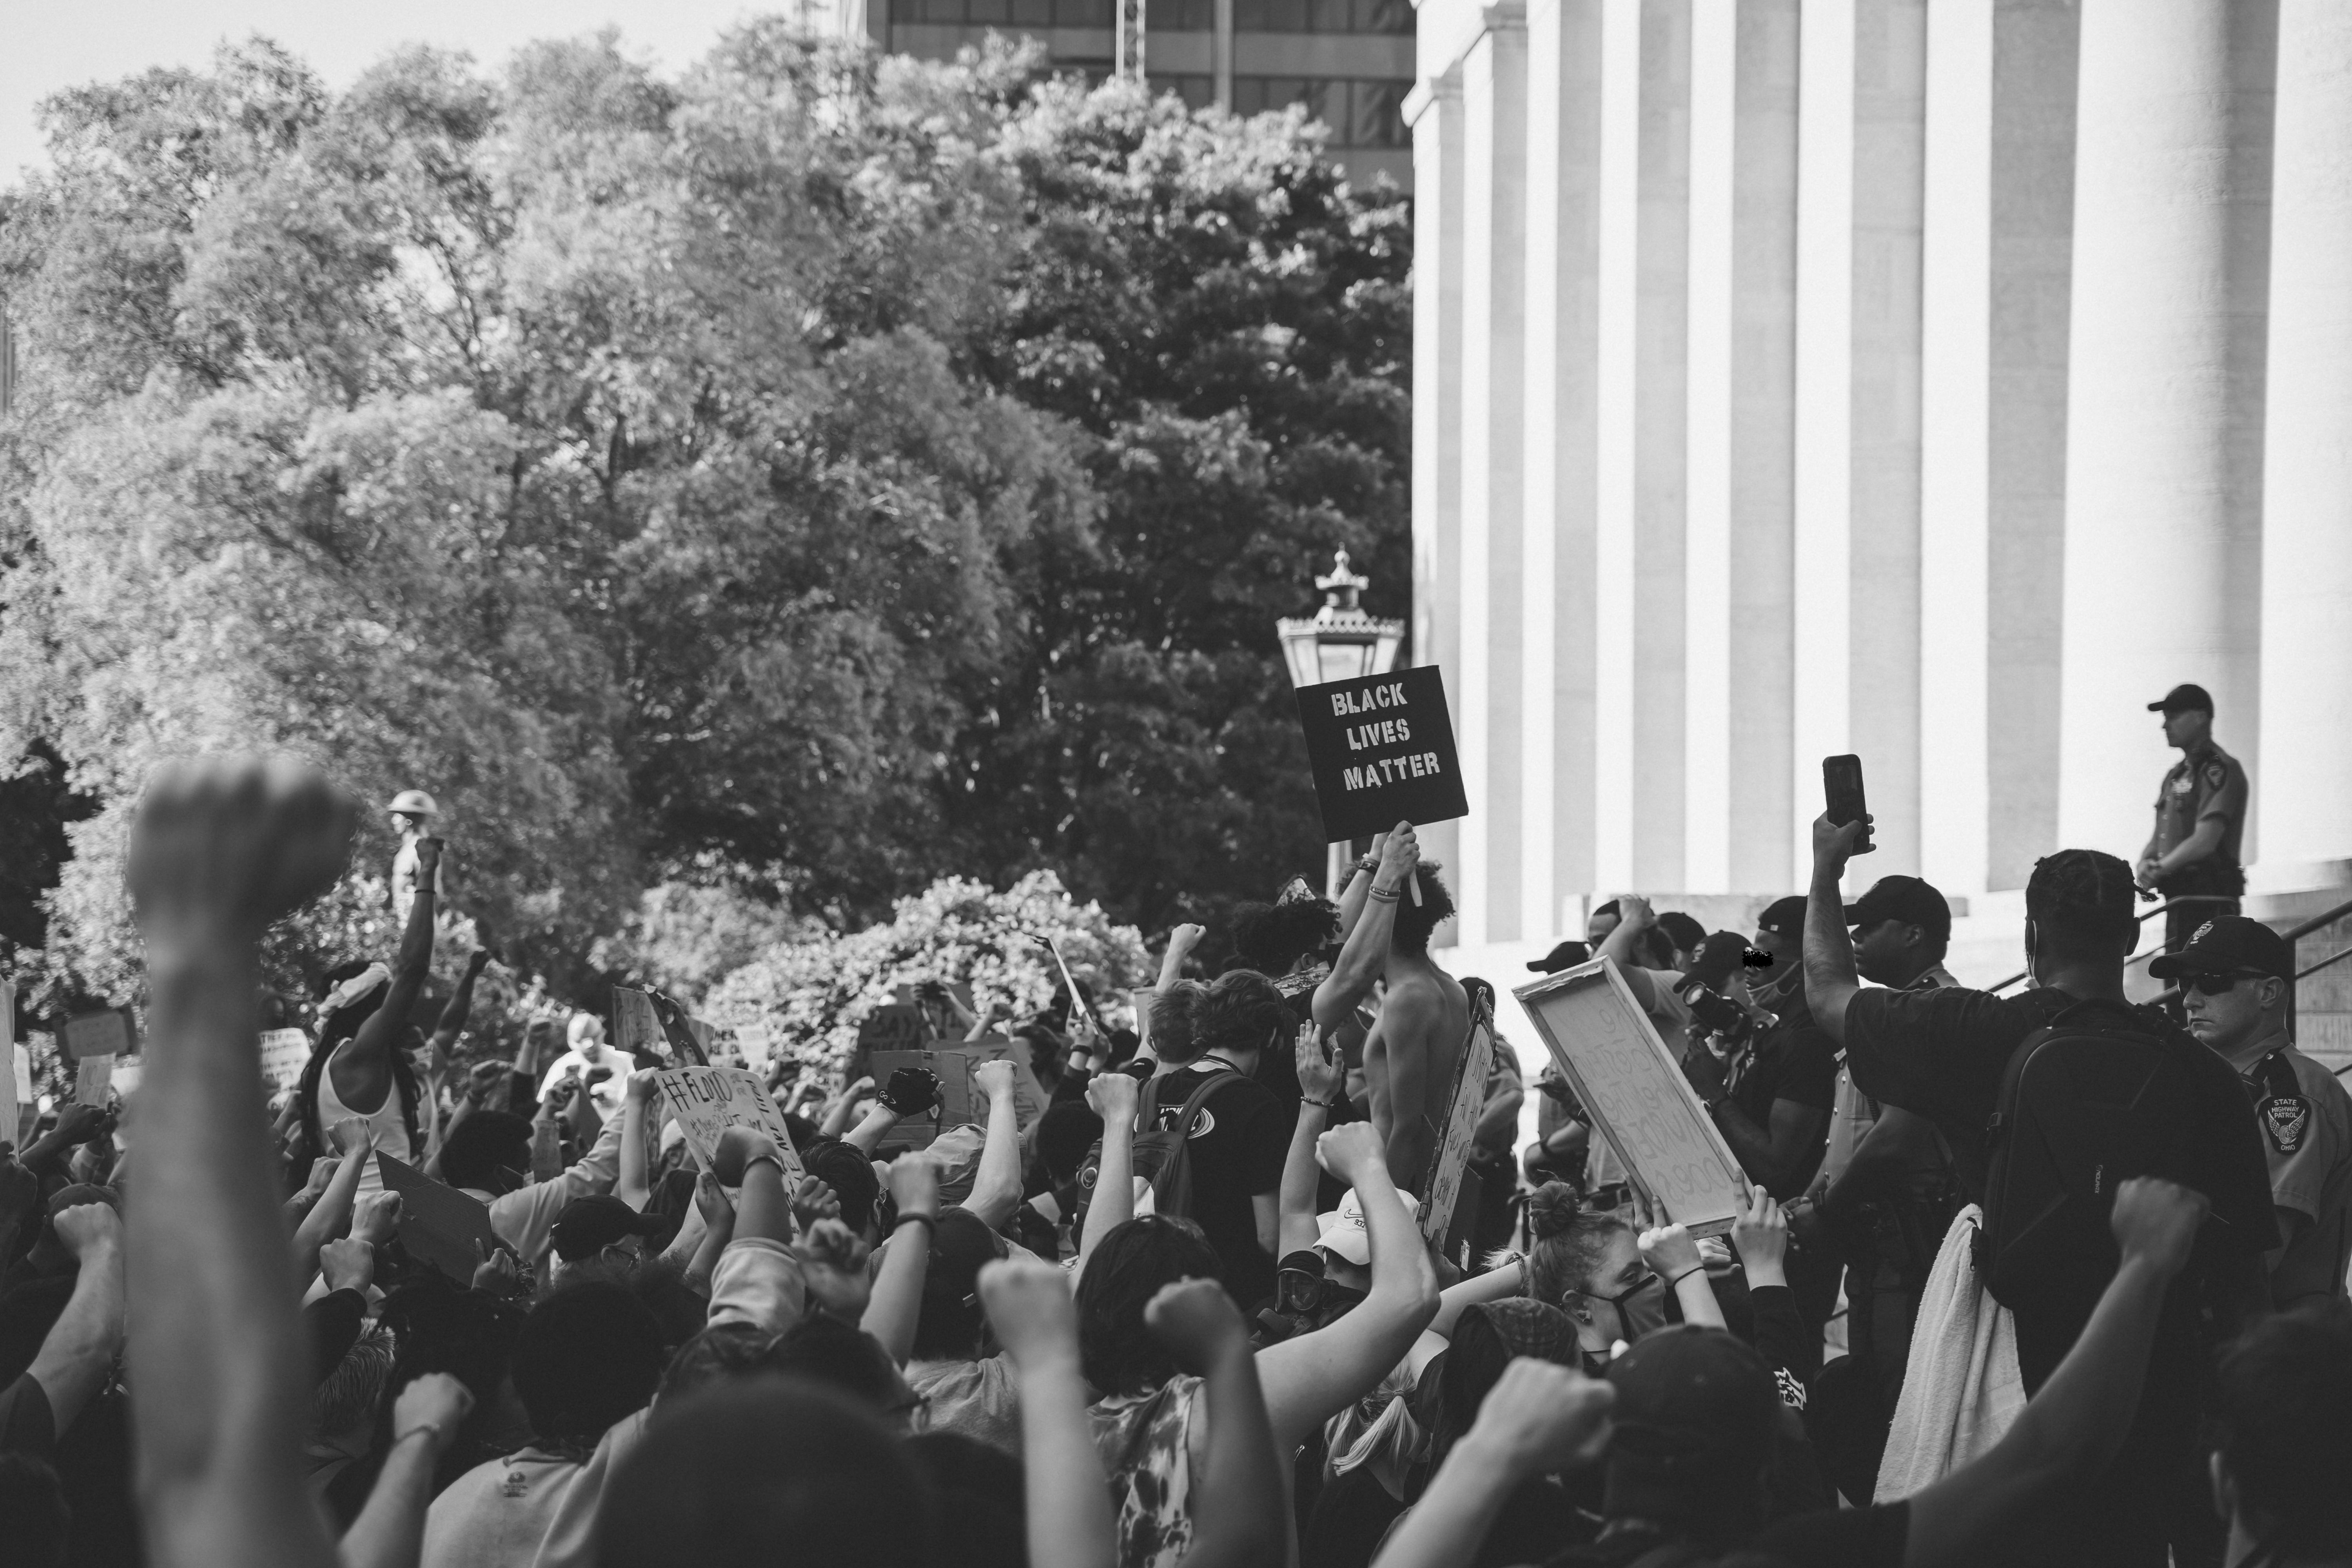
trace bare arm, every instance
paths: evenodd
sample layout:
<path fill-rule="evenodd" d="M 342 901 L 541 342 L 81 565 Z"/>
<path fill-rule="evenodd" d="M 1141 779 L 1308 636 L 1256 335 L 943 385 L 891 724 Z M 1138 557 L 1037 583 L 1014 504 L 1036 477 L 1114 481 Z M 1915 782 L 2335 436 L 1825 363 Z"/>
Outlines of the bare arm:
<path fill-rule="evenodd" d="M 1399 1199 L 1380 1150 L 1379 1135 L 1368 1123 L 1351 1123 L 1324 1133 L 1318 1149 L 1324 1164 L 1354 1187 L 1365 1215 L 1371 1256 L 1371 1286 L 1365 1301 L 1322 1329 L 1267 1347 L 1260 1352 L 1259 1368 L 1280 1451 L 1292 1452 L 1328 1417 L 1370 1390 L 1406 1354 L 1438 1307 L 1436 1280 L 1412 1215 Z"/>
<path fill-rule="evenodd" d="M 1029 1568 L 1104 1568 L 1118 1558 L 1115 1530 L 1106 1478 L 1093 1445 L 1087 1413 L 1087 1391 L 1081 1373 L 1075 1306 L 1061 1270 L 1045 1263 L 990 1262 L 978 1275 L 978 1290 L 989 1321 L 1018 1382 Z"/>
<path fill-rule="evenodd" d="M 1272 1251 L 1276 1258 L 1314 1247 L 1321 1230 L 1316 1208 L 1320 1172 L 1316 1158 L 1316 1145 L 1327 1124 L 1328 1110 L 1311 1095 L 1301 1104 L 1286 1159 L 1278 1196 L 1279 1208 L 1276 1246 Z"/>
<path fill-rule="evenodd" d="M 318 1268 L 320 1247 L 344 1232 L 367 1162 L 373 1155 L 368 1124 L 358 1118 L 345 1118 L 329 1131 L 329 1136 L 343 1149 L 342 1158 L 327 1187 L 294 1232 L 292 1252 L 299 1283 L 307 1286 Z"/>
<path fill-rule="evenodd" d="M 930 1240 L 935 1231 L 940 1204 L 940 1173 L 936 1162 L 922 1154 L 908 1154 L 890 1164 L 889 1186 L 899 1220 L 885 1250 L 859 1326 L 888 1352 L 894 1363 L 903 1366 L 910 1355 L 919 1318 Z"/>
<path fill-rule="evenodd" d="M 442 841 L 432 837 L 416 840 L 419 860 L 417 890 L 411 906 L 384 1001 L 340 1052 L 346 1062 L 387 1063 L 429 978 L 437 898 L 435 890 Z"/>
<path fill-rule="evenodd" d="M 1911 1518 L 1904 1568 L 1954 1568 L 2000 1559 L 2023 1544 L 2019 1526 L 2071 1487 L 2084 1485 L 2113 1463 L 2135 1419 L 2168 1285 L 2185 1264 L 2208 1206 L 2201 1196 L 2167 1183 L 2138 1177 L 2119 1187 L 2112 1224 L 2125 1255 L 2081 1336 L 2050 1379 L 1993 1449 L 1910 1499 Z"/>
<path fill-rule="evenodd" d="M 1802 958 L 1806 999 L 1815 1021 L 1831 1038 L 1843 1045 L 1846 1010 L 1860 988 L 1840 884 L 1853 843 L 1874 819 L 1865 813 L 1857 823 L 1832 825 L 1825 815 L 1813 823 L 1814 864 L 1804 927 Z"/>
<path fill-rule="evenodd" d="M 1514 1358 L 1483 1404 L 1472 1429 L 1446 1458 L 1418 1504 L 1404 1514 L 1372 1563 L 1372 1568 L 1468 1568 L 1513 1492 L 1532 1477 L 1589 1466 L 1607 1448 L 1613 1392 L 1608 1384 L 1534 1358 Z"/>
<path fill-rule="evenodd" d="M 394 1405 L 393 1443 L 365 1504 L 339 1544 L 342 1568 L 417 1568 L 436 1467 L 473 1405 L 472 1394 L 459 1380 L 446 1373 L 430 1373 L 415 1379 L 402 1390 Z"/>
<path fill-rule="evenodd" d="M 100 1202 L 61 1209 L 54 1223 L 58 1239 L 79 1262 L 79 1269 L 65 1310 L 51 1327 L 28 1371 L 49 1404 L 54 1433 L 61 1436 L 103 1385 L 123 1342 L 125 1331 L 125 1252 L 121 1220 L 111 1205 Z"/>
<path fill-rule="evenodd" d="M 1162 960 L 1157 988 L 1162 994 L 1181 977 L 1184 963 L 1205 932 L 1205 928 L 1197 924 L 1178 924 L 1171 930 Z"/>
<path fill-rule="evenodd" d="M 1145 1308 L 1146 1326 L 1169 1348 L 1181 1368 L 1204 1378 L 1206 1454 L 1202 1468 L 1202 1495 L 1214 1504 L 1195 1513 L 1194 1534 L 1180 1568 L 1283 1568 L 1292 1540 L 1284 1475 L 1248 1336 L 1238 1310 L 1215 1281 L 1191 1279 L 1164 1287 Z"/>
<path fill-rule="evenodd" d="M 614 1194 L 633 1208 L 642 1211 L 650 1197 L 646 1134 L 648 1109 L 657 1092 L 655 1069 L 639 1069 L 630 1074 L 626 1088 Z"/>
<path fill-rule="evenodd" d="M 843 1142 L 858 1150 L 871 1159 L 881 1140 L 902 1118 L 881 1100 L 876 1100 L 856 1127 L 842 1137 Z"/>
<path fill-rule="evenodd" d="M 1632 895 L 1619 897 L 1620 921 L 1594 952 L 1594 957 L 1612 959 L 1638 1005 L 1647 1012 L 1655 1010 L 1657 1004 L 1654 984 L 1640 954 L 1636 940 L 1655 922 L 1655 915 L 1648 900 Z"/>
<path fill-rule="evenodd" d="M 1767 1127 L 1759 1128 L 1735 1103 L 1711 1095 L 1702 1088 L 1702 1097 L 1714 1099 L 1713 1121 L 1750 1178 L 1771 1190 L 1776 1196 L 1796 1196 L 1795 1174 L 1826 1139 L 1830 1111 L 1783 1099 L 1773 1101 Z M 1704 1047 L 1695 1044 L 1689 1049 L 1694 1057 L 1705 1055 Z"/>
<path fill-rule="evenodd" d="M 259 1069 L 257 947 L 265 928 L 330 885 L 348 858 L 355 805 L 310 771 L 282 761 L 263 767 L 231 762 L 163 767 L 151 781 L 132 826 L 128 876 L 148 955 L 152 1031 L 140 1147 L 150 1188 L 131 1209 L 131 1371 L 143 1396 L 134 1436 L 145 1548 L 157 1567 L 327 1568 L 333 1548 L 301 1482 L 297 1456 L 310 1402 L 303 1364 L 285 1348 L 299 1342 L 297 1290 L 275 1202 L 264 1115 L 254 1089 Z"/>
<path fill-rule="evenodd" d="M 820 1131 L 823 1136 L 840 1137 L 849 1129 L 849 1120 L 861 1098 L 874 1089 L 871 1078 L 862 1078 L 845 1087 L 827 1106 L 820 1125 Z"/>
<path fill-rule="evenodd" d="M 993 1231 L 1011 1216 L 1021 1201 L 1023 1185 L 1015 1069 L 1010 1060 L 999 1059 L 982 1064 L 973 1073 L 973 1081 L 988 1094 L 989 1109 L 984 1142 L 971 1193 L 961 1206 L 975 1214 Z"/>
<path fill-rule="evenodd" d="M 1405 884 L 1414 874 L 1418 860 L 1417 843 L 1411 824 L 1401 824 L 1384 841 L 1381 862 L 1368 890 L 1363 913 L 1349 931 L 1332 971 L 1317 987 L 1312 1010 L 1315 1022 L 1326 1030 L 1335 1029 L 1350 1016 L 1386 967 L 1397 903 L 1405 894 Z"/>
<path fill-rule="evenodd" d="M 1141 1085 L 1123 1071 L 1099 1074 L 1087 1084 L 1086 1100 L 1103 1120 L 1102 1148 L 1096 1187 L 1082 1226 L 1076 1268 L 1071 1281 L 1074 1289 L 1097 1246 L 1111 1230 L 1133 1216 L 1132 1138 Z"/>

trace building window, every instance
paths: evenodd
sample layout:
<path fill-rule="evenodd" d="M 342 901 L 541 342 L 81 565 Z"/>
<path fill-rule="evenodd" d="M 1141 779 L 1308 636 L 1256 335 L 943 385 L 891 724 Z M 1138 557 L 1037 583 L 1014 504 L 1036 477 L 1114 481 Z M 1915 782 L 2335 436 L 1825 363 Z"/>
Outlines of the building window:
<path fill-rule="evenodd" d="M 1331 130 L 1331 146 L 1371 149 L 1405 147 L 1410 142 L 1401 113 L 1402 103 L 1412 84 L 1406 80 L 1252 76 L 1234 77 L 1233 110 L 1243 116 L 1284 109 L 1293 103 L 1304 103 L 1310 118 L 1321 121 Z"/>
<path fill-rule="evenodd" d="M 1061 27 L 1110 30 L 1115 26 L 1114 0 L 1053 0 L 1053 24 Z"/>
<path fill-rule="evenodd" d="M 1214 78 L 1211 75 L 1154 75 L 1150 78 L 1151 87 L 1159 93 L 1177 95 L 1189 110 L 1200 110 L 1214 102 Z"/>
<path fill-rule="evenodd" d="M 1304 32 L 1331 34 L 1383 34 L 1410 37 L 1415 28 L 1411 0 L 1234 0 L 1234 26 L 1238 32 Z"/>

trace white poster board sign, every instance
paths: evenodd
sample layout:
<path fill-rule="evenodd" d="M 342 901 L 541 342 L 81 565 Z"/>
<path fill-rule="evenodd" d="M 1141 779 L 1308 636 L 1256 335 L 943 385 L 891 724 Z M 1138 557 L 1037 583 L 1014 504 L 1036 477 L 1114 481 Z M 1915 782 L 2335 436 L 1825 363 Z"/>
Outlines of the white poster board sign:
<path fill-rule="evenodd" d="M 61 1040 L 68 1058 L 78 1061 L 90 1057 L 129 1055 L 136 1048 L 135 1034 L 128 1009 L 111 1009 L 74 1016 L 65 1023 Z"/>
<path fill-rule="evenodd" d="M 306 1031 L 295 1027 L 265 1031 L 260 1035 L 260 1058 L 263 1076 L 273 1096 L 291 1089 L 297 1086 L 311 1053 L 312 1040 Z"/>
<path fill-rule="evenodd" d="M 1443 1251 L 1459 1204 L 1464 1176 L 1473 1147 L 1476 1126 L 1485 1104 L 1486 1086 L 1493 1066 L 1495 1047 L 1490 1019 L 1483 1006 L 1474 1016 L 1469 1035 L 1457 1064 L 1440 1146 L 1430 1169 L 1417 1215 L 1424 1242 Z"/>
<path fill-rule="evenodd" d="M 74 1103 L 101 1108 L 106 1107 L 116 1058 L 110 1053 L 80 1057 L 77 1064 L 77 1080 Z"/>
<path fill-rule="evenodd" d="M 1565 1079 L 1627 1170 L 1629 1182 L 1654 1205 L 1697 1237 L 1724 1234 L 1736 1217 L 1735 1190 L 1745 1191 L 1746 1176 L 1675 1061 L 1610 960 L 1601 959 L 1517 987 L 1514 992 Z"/>
<path fill-rule="evenodd" d="M 745 1069 L 688 1066 L 662 1071 L 655 1080 L 698 1165 L 707 1170 L 719 1136 L 730 1127 L 745 1125 L 768 1132 L 776 1140 L 784 1159 L 788 1194 L 804 1175 L 782 1113 L 759 1076 Z"/>

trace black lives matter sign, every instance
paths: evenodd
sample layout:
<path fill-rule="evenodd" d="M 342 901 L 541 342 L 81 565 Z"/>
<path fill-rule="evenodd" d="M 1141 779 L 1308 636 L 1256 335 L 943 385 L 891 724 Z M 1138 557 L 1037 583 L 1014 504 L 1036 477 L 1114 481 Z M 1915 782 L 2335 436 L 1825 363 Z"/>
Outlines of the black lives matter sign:
<path fill-rule="evenodd" d="M 1465 816 L 1468 810 L 1441 672 L 1433 666 L 1383 675 L 1327 683 L 1297 690 L 1303 731 L 1328 841 L 1335 842 L 1384 833 L 1403 820 L 1420 826 Z"/>

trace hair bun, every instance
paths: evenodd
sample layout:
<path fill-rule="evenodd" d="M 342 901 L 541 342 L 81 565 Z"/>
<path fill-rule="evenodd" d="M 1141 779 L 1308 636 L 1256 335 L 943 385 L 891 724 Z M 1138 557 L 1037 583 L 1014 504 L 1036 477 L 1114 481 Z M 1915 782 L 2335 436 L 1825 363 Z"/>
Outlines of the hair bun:
<path fill-rule="evenodd" d="M 1539 1242 L 1566 1232 L 1582 1212 L 1582 1195 L 1567 1182 L 1554 1181 L 1544 1184 L 1530 1194 L 1527 1202 L 1527 1213 L 1531 1241 Z"/>

